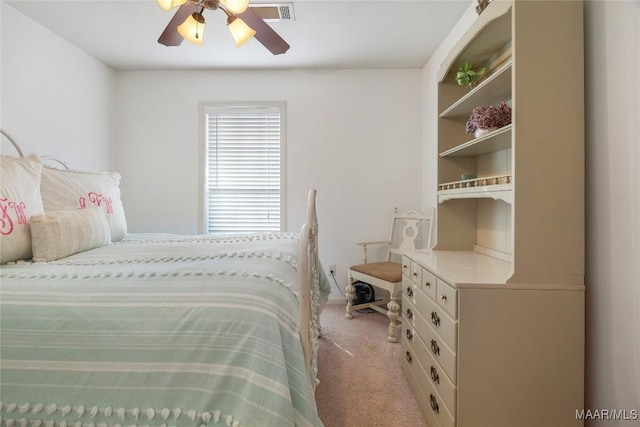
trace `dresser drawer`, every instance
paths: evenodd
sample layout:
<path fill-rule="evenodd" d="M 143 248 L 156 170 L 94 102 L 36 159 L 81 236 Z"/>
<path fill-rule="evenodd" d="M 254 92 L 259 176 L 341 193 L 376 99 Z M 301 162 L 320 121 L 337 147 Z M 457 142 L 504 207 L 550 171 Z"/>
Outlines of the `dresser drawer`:
<path fill-rule="evenodd" d="M 457 322 L 454 320 L 430 298 L 424 292 L 424 287 L 422 291 L 414 292 L 414 303 L 416 308 L 427 321 L 439 336 L 444 340 L 454 353 L 457 353 Z"/>
<path fill-rule="evenodd" d="M 402 292 L 402 326 L 411 326 L 412 328 L 416 328 L 416 321 L 418 317 L 417 312 L 416 306 L 413 304 L 412 299 L 408 296 L 406 292 Z M 414 291 L 414 298 L 418 293 Z M 403 291 L 407 291 L 404 288 Z"/>
<path fill-rule="evenodd" d="M 414 321 L 414 326 L 418 334 L 424 343 L 425 344 L 424 349 L 432 354 L 433 358 L 437 361 L 448 376 L 453 384 L 457 384 L 456 376 L 457 372 L 456 355 L 446 344 L 444 340 L 440 337 L 437 334 L 420 314 L 413 313 Z"/>
<path fill-rule="evenodd" d="M 403 255 L 401 264 L 402 266 L 402 272 L 403 276 L 408 278 L 410 277 L 410 273 L 411 261 L 408 257 Z"/>
<path fill-rule="evenodd" d="M 403 339 L 403 352 L 402 367 L 407 377 L 406 372 L 410 372 L 412 378 L 409 381 L 419 406 L 429 426 L 433 425 L 447 427 L 454 427 L 455 423 L 454 418 L 443 399 L 438 393 L 434 387 L 419 359 L 414 352 L 414 348 Z M 437 424 L 432 421 L 437 419 Z"/>
<path fill-rule="evenodd" d="M 402 330 L 403 349 L 402 353 L 407 357 L 407 349 L 410 353 L 410 358 L 419 360 L 427 378 L 421 378 L 420 381 L 431 381 L 433 387 L 442 398 L 442 400 L 452 414 L 456 414 L 456 387 L 442 369 L 418 334 L 414 327 L 409 326 L 405 326 Z"/>
<path fill-rule="evenodd" d="M 427 382 L 422 383 L 424 395 L 430 408 L 435 415 L 441 427 L 455 427 L 455 423 L 454 419 L 447 409 L 442 399 L 433 388 L 431 382 L 427 381 Z"/>
<path fill-rule="evenodd" d="M 411 260 L 410 269 L 411 276 L 410 277 L 413 282 L 419 287 L 421 286 L 421 268 L 416 262 L 412 261 Z"/>
<path fill-rule="evenodd" d="M 425 269 L 422 269 L 421 274 L 421 289 L 434 300 L 436 299 L 436 277 L 429 271 Z"/>
<path fill-rule="evenodd" d="M 456 414 L 456 387 L 449 378 L 435 359 L 427 345 L 422 340 L 413 330 L 411 333 L 406 333 L 406 338 L 412 352 L 419 361 L 433 387 L 438 393 L 451 414 Z"/>
<path fill-rule="evenodd" d="M 406 277 L 403 277 L 402 291 L 402 295 L 406 297 L 415 307 L 420 307 L 417 303 L 417 298 L 419 297 L 419 293 L 418 285 L 410 280 Z"/>
<path fill-rule="evenodd" d="M 429 405 L 429 399 L 425 396 L 421 386 L 418 384 L 422 381 L 426 381 L 426 379 L 416 376 L 421 374 L 418 368 L 418 362 L 413 363 L 411 351 L 406 348 L 404 339 L 403 342 L 403 354 L 401 364 L 401 368 L 414 396 L 428 427 L 441 427 L 436 417 L 436 414 Z"/>
<path fill-rule="evenodd" d="M 454 384 L 456 383 L 456 364 L 455 353 L 447 346 L 445 342 L 429 325 L 427 321 L 418 312 L 416 306 L 414 306 L 403 292 L 402 301 L 402 320 L 403 336 L 406 336 L 406 329 L 410 327 L 414 330 L 421 339 L 424 344 L 422 347 L 425 351 L 430 351 L 437 362 L 438 362 Z"/>
<path fill-rule="evenodd" d="M 457 291 L 446 283 L 440 279 L 437 279 L 437 294 L 436 301 L 439 306 L 455 319 L 457 319 Z"/>

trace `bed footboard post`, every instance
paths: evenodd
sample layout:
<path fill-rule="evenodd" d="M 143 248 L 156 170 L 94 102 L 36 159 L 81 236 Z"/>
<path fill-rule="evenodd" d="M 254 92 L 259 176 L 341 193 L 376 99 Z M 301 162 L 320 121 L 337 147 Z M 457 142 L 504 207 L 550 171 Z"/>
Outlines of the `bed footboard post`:
<path fill-rule="evenodd" d="M 300 238 L 298 269 L 300 286 L 299 291 L 300 317 L 300 333 L 305 359 L 305 363 L 313 386 L 316 386 L 317 366 L 316 354 L 317 350 L 317 341 L 320 329 L 320 324 L 318 260 L 318 224 L 315 204 L 316 190 L 312 189 L 308 192 L 307 211 L 307 222 L 303 225 Z"/>
<path fill-rule="evenodd" d="M 299 278 L 299 291 L 298 296 L 300 308 L 300 333 L 305 360 L 306 369 L 311 376 L 312 374 L 311 366 L 312 334 L 312 327 L 311 323 L 312 309 L 312 297 L 311 293 L 313 281 L 310 260 L 310 244 L 311 228 L 308 224 L 304 224 L 301 232 L 298 267 Z M 313 377 L 311 381 L 316 381 Z"/>

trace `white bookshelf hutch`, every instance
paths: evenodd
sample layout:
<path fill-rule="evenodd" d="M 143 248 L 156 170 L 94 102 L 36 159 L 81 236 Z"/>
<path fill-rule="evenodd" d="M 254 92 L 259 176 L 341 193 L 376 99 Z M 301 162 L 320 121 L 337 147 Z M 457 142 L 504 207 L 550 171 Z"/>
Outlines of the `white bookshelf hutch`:
<path fill-rule="evenodd" d="M 584 408 L 584 152 L 583 5 L 581 1 L 492 0 L 450 51 L 438 74 L 438 168 L 437 245 L 430 251 L 406 251 L 403 257 L 402 343 L 403 355 L 402 367 L 429 427 L 462 426 L 482 427 L 571 426 L 582 425 L 575 412 Z M 477 139 L 465 134 L 465 124 L 474 106 L 495 105 L 505 100 L 512 106 L 512 124 Z M 465 62 L 489 67 L 486 76 L 470 92 L 455 82 L 456 70 Z M 476 179 L 461 180 L 461 174 L 476 174 Z"/>

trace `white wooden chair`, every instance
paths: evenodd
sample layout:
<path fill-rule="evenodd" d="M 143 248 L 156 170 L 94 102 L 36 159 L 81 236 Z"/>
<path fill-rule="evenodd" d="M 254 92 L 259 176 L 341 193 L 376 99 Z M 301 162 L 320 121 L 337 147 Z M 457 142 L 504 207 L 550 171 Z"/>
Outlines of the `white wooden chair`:
<path fill-rule="evenodd" d="M 431 232 L 433 228 L 434 214 L 426 215 L 415 210 L 411 210 L 401 213 L 395 208 L 389 240 L 356 243 L 363 248 L 363 264 L 351 266 L 349 270 L 349 282 L 346 290 L 347 303 L 345 317 L 349 319 L 353 319 L 353 309 L 359 309 L 370 308 L 387 315 L 390 321 L 388 332 L 388 342 L 398 342 L 397 330 L 400 311 L 400 306 L 398 302 L 401 293 L 402 281 L 401 255 L 403 250 L 431 249 Z M 384 309 L 384 300 L 353 305 L 356 290 L 354 284 L 358 281 L 367 283 L 377 288 L 381 288 L 389 293 L 389 301 Z M 386 261 L 368 263 L 367 254 L 367 248 L 371 245 L 387 245 Z"/>

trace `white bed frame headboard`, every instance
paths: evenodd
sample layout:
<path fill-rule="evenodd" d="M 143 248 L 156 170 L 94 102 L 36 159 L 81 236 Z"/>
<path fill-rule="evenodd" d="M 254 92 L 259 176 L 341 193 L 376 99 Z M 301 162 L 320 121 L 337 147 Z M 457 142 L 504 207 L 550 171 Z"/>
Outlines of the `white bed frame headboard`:
<path fill-rule="evenodd" d="M 48 155 L 44 155 L 39 157 L 44 164 L 48 164 L 51 166 L 58 167 L 62 166 L 65 169 L 70 169 L 65 162 L 53 156 Z M 24 157 L 24 154 L 22 150 L 15 140 L 4 130 L 0 129 L 0 134 L 5 137 L 5 139 L 9 141 L 19 156 L 20 157 Z"/>
<path fill-rule="evenodd" d="M 6 138 L 12 145 L 20 157 L 24 157 L 24 155 L 20 147 L 10 135 L 4 131 L 5 130 L 0 129 L 0 134 Z"/>

